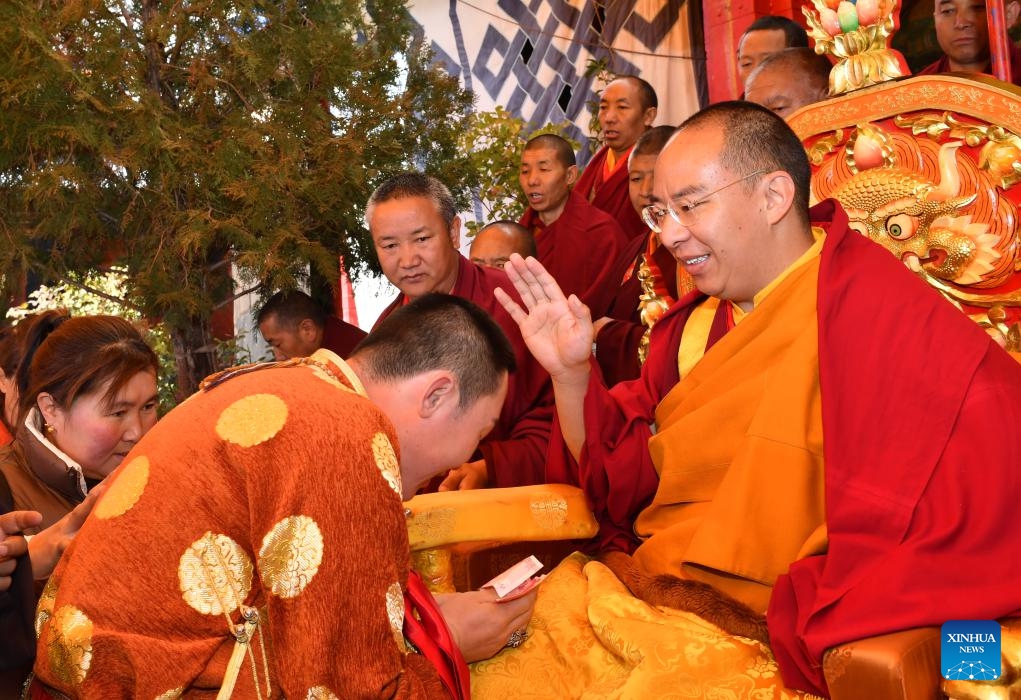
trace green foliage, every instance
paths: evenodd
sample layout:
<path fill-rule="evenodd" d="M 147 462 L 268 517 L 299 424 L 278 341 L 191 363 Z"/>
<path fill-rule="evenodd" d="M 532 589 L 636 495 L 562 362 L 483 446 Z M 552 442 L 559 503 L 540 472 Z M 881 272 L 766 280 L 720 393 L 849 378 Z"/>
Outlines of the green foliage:
<path fill-rule="evenodd" d="M 522 148 L 529 139 L 540 134 L 551 133 L 565 137 L 576 151 L 580 145 L 565 135 L 567 125 L 549 123 L 533 131 L 528 130 L 528 123 L 499 106 L 494 111 L 473 113 L 468 120 L 466 128 L 461 138 L 461 149 L 468 154 L 469 167 L 478 174 L 480 185 L 475 194 L 484 211 L 484 221 L 471 221 L 466 224 L 469 236 L 473 236 L 486 224 L 494 220 L 505 219 L 517 220 L 527 206 L 518 178 Z"/>
<path fill-rule="evenodd" d="M 127 278 L 124 270 L 114 269 L 107 272 L 95 272 L 51 286 L 43 286 L 31 293 L 26 304 L 8 310 L 6 316 L 17 322 L 29 315 L 48 310 L 66 309 L 72 316 L 101 315 L 111 315 L 120 316 L 134 322 L 142 332 L 146 341 L 155 351 L 159 360 L 158 389 L 161 415 L 175 406 L 176 364 L 167 330 L 162 324 L 150 324 L 145 322 L 138 310 L 127 306 L 117 300 L 122 296 Z"/>
<path fill-rule="evenodd" d="M 160 2 L 156 0 L 14 0 L 0 4 L 0 86 L 0 270 L 9 281 L 33 268 L 46 279 L 65 279 L 115 261 L 127 271 L 124 293 L 146 318 L 162 318 L 171 332 L 185 394 L 200 376 L 215 367 L 208 321 L 214 309 L 237 293 L 222 264 L 228 259 L 261 284 L 274 288 L 294 287 L 310 274 L 334 281 L 339 253 L 352 270 L 376 263 L 362 218 L 364 203 L 376 184 L 397 170 L 417 167 L 444 179 L 464 205 L 476 184 L 456 145 L 472 102 L 454 79 L 431 64 L 428 52 L 414 42 L 404 0 L 281 0 L 203 0 L 199 2 Z"/>
<path fill-rule="evenodd" d="M 592 58 L 587 62 L 584 75 L 589 78 L 593 78 L 596 84 L 595 90 L 598 95 L 611 82 L 618 76 L 609 69 L 610 57 L 603 58 Z M 602 146 L 602 139 L 601 126 L 598 119 L 599 105 L 599 97 L 588 101 L 587 105 L 590 117 L 588 128 L 594 143 L 593 152 Z"/>

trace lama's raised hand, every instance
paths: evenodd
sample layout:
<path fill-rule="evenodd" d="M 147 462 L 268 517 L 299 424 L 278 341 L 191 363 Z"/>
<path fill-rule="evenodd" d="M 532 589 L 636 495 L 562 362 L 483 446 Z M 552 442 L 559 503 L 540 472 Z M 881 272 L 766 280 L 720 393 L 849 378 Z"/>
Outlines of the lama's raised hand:
<path fill-rule="evenodd" d="M 534 357 L 550 374 L 554 381 L 575 383 L 583 376 L 587 380 L 594 331 L 589 309 L 574 295 L 566 297 L 554 279 L 537 260 L 513 254 L 504 268 L 524 303 L 524 309 L 500 289 L 495 290 L 497 298 L 519 326 L 524 340 Z"/>

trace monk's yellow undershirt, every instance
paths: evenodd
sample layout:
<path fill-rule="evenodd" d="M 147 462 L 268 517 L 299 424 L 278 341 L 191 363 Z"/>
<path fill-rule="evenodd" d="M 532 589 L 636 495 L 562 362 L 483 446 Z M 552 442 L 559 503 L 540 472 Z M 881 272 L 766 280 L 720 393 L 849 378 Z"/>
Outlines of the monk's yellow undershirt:
<path fill-rule="evenodd" d="M 693 310 L 685 324 L 678 353 L 678 361 L 679 377 L 684 378 L 704 355 L 714 319 L 721 303 L 731 303 L 734 324 L 737 325 L 748 313 L 732 302 L 726 302 L 716 297 L 708 297 L 700 306 Z M 814 242 L 803 254 L 753 297 L 753 311 L 777 286 L 793 272 L 820 254 L 825 240 L 825 231 L 817 227 L 811 227 Z"/>
<path fill-rule="evenodd" d="M 611 172 L 616 168 L 616 157 L 612 149 L 608 149 L 607 152 L 605 161 L 606 163 L 606 171 Z"/>

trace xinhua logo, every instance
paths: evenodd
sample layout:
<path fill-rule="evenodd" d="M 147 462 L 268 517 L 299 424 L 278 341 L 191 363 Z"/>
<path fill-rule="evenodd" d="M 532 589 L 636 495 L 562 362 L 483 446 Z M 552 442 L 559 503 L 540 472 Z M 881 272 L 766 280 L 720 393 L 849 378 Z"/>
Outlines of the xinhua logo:
<path fill-rule="evenodd" d="M 998 622 L 991 620 L 959 620 L 945 622 L 941 629 L 941 667 L 943 678 L 953 680 L 997 680 L 1001 673 L 1001 628 Z"/>

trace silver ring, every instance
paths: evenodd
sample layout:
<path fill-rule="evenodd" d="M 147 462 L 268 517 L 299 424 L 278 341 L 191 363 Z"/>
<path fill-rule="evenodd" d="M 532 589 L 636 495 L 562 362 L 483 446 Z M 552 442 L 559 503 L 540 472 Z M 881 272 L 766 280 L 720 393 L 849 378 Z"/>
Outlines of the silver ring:
<path fill-rule="evenodd" d="M 508 648 L 516 648 L 522 645 L 529 635 L 526 629 L 520 629 L 513 632 L 508 639 L 505 646 Z"/>

